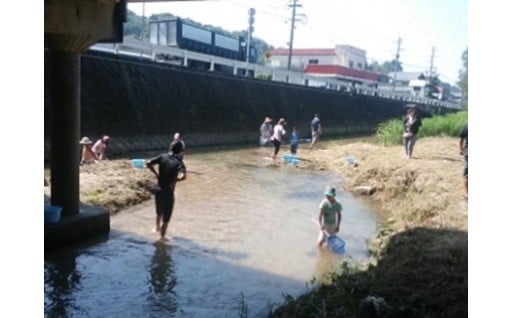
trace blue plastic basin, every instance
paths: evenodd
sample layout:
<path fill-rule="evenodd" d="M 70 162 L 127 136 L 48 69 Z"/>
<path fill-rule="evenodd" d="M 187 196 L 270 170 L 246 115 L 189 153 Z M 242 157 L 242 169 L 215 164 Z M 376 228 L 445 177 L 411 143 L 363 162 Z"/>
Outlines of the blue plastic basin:
<path fill-rule="evenodd" d="M 132 163 L 133 167 L 138 168 L 140 169 L 145 168 L 145 160 L 143 159 L 132 159 Z"/>
<path fill-rule="evenodd" d="M 60 221 L 61 215 L 62 207 L 58 206 L 45 206 L 44 209 L 44 219 L 45 223 L 57 223 Z"/>

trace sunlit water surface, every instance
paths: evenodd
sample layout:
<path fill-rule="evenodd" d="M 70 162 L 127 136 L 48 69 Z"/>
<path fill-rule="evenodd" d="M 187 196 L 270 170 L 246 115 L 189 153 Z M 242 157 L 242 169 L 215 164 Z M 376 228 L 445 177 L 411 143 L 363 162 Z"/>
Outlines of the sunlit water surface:
<path fill-rule="evenodd" d="M 286 295 L 297 296 L 307 291 L 311 286 L 313 277 L 321 279 L 322 275 L 331 271 L 345 259 L 365 260 L 367 256 L 366 240 L 375 235 L 377 218 L 370 208 L 350 194 L 339 190 L 336 198 L 343 204 L 343 218 L 340 235 L 346 242 L 346 253 L 341 257 L 315 247 L 318 231 L 311 218 L 317 213 L 325 184 L 338 184 L 342 181 L 339 177 L 328 173 L 313 172 L 265 159 L 266 148 L 201 153 L 187 156 L 185 161 L 190 172 L 187 180 L 177 185 L 175 207 L 168 232 L 169 242 L 159 242 L 157 234 L 152 231 L 155 223 L 154 201 L 150 201 L 117 214 L 111 218 L 111 231 L 108 236 L 45 255 L 45 317 L 240 317 L 247 311 L 249 317 L 263 317 L 273 308 L 283 302 Z"/>

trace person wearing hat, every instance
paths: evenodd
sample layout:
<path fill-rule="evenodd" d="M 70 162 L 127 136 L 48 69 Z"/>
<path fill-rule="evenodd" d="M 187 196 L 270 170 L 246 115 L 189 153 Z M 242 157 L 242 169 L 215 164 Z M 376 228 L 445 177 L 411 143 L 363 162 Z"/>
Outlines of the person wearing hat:
<path fill-rule="evenodd" d="M 270 138 L 272 134 L 272 120 L 270 117 L 266 116 L 263 122 L 260 127 L 260 146 L 268 146 L 270 143 Z"/>
<path fill-rule="evenodd" d="M 408 104 L 404 107 L 406 107 L 406 113 L 403 119 L 403 123 L 404 131 L 403 135 L 405 150 L 405 159 L 411 159 L 415 143 L 416 143 L 417 136 L 419 129 L 422 125 L 421 119 L 417 113 L 416 109 L 416 105 L 412 104 Z"/>
<path fill-rule="evenodd" d="M 165 235 L 173 212 L 174 202 L 174 192 L 176 183 L 186 179 L 186 167 L 183 161 L 184 151 L 183 143 L 177 142 L 171 146 L 171 153 L 167 152 L 150 159 L 147 161 L 146 166 L 157 178 L 158 186 L 155 191 L 156 215 L 156 226 L 155 231 L 160 233 L 160 239 L 165 240 Z M 158 173 L 155 168 L 154 165 L 158 165 Z"/>
<path fill-rule="evenodd" d="M 81 158 L 80 165 L 91 163 L 97 163 L 96 159 L 97 159 L 96 155 L 92 149 L 91 147 L 92 141 L 86 136 L 84 136 L 79 142 L 82 147 L 81 154 Z"/>
<path fill-rule="evenodd" d="M 320 227 L 320 231 L 317 242 L 317 246 L 320 248 L 326 241 L 327 238 L 325 232 L 329 233 L 330 235 L 335 234 L 340 231 L 339 230 L 342 217 L 342 207 L 341 203 L 336 200 L 336 190 L 331 186 L 326 186 L 324 192 L 325 198 L 321 202 L 319 206 L 319 212 L 317 218 L 318 224 Z"/>
<path fill-rule="evenodd" d="M 101 138 L 96 141 L 92 147 L 92 151 L 95 153 L 96 157 L 98 160 L 102 160 L 106 159 L 105 152 L 106 148 L 107 148 L 110 137 L 104 134 Z"/>

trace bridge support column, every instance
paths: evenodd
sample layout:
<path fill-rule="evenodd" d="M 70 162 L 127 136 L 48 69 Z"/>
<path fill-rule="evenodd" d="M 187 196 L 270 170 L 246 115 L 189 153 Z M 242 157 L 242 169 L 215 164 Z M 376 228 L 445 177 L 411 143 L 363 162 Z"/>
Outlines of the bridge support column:
<path fill-rule="evenodd" d="M 55 224 L 45 224 L 45 249 L 65 244 L 94 235 L 107 233 L 110 228 L 109 212 L 102 208 L 85 208 L 80 214 L 79 179 L 80 147 L 79 143 L 81 131 L 80 123 L 80 54 L 97 41 L 122 42 L 122 28 L 126 18 L 126 0 L 53 0 L 45 2 L 45 49 L 49 55 L 49 93 L 48 113 L 50 118 L 50 130 L 51 204 L 62 206 L 61 221 Z"/>
<path fill-rule="evenodd" d="M 79 176 L 80 148 L 78 144 L 80 137 L 80 54 L 71 52 L 49 50 L 50 66 L 50 89 L 51 93 L 50 116 L 51 127 L 50 129 L 51 151 L 51 205 L 58 205 L 63 207 L 62 216 L 71 216 L 79 213 Z"/>

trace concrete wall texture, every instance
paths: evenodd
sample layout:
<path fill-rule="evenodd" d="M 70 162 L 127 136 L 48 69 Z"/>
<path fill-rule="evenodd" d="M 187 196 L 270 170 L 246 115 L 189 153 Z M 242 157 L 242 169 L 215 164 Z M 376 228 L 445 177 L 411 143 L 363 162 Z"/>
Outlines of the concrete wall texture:
<path fill-rule="evenodd" d="M 393 118 L 400 118 L 403 114 L 405 101 L 395 100 L 363 95 L 355 95 L 319 88 L 300 86 L 210 72 L 200 71 L 144 60 L 88 51 L 81 57 L 81 135 L 95 139 L 104 133 L 112 137 L 109 154 L 120 155 L 124 153 L 167 149 L 174 132 L 180 132 L 189 147 L 200 146 L 234 145 L 251 144 L 258 145 L 259 127 L 266 115 L 270 116 L 275 122 L 282 117 L 286 119 L 288 132 L 294 124 L 303 138 L 310 138 L 309 124 L 315 113 L 320 114 L 325 136 L 347 136 L 373 133 L 380 122 Z M 48 93 L 47 73 L 51 71 L 48 66 L 45 54 L 45 159 L 48 159 L 50 143 L 48 109 L 51 98 Z"/>

